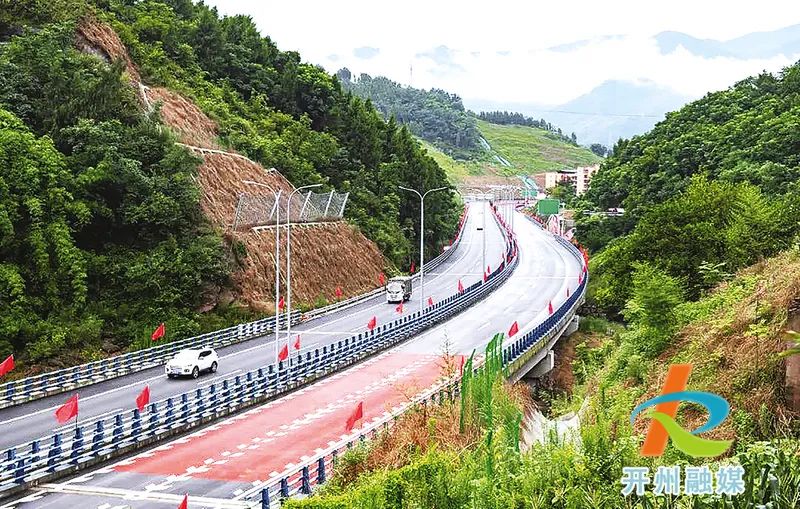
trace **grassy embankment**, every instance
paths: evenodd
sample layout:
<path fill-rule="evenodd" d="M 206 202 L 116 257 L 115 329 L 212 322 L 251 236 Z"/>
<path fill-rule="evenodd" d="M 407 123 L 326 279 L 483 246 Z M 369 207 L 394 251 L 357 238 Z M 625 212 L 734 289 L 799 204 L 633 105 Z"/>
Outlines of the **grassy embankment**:
<path fill-rule="evenodd" d="M 639 281 L 625 330 L 597 319 L 585 320 L 579 335 L 574 339 L 573 394 L 551 409 L 555 412 L 584 405 L 579 440 L 555 439 L 518 449 L 512 424 L 517 413 L 529 411 L 524 389 L 503 384 L 500 377 L 493 379 L 494 399 L 487 400 L 488 390 L 466 405 L 472 418 L 462 433 L 459 429 L 461 403 L 423 408 L 404 417 L 393 430 L 371 445 L 353 450 L 340 463 L 333 481 L 315 497 L 286 504 L 291 508 L 393 508 L 410 507 L 489 508 L 512 507 L 693 508 L 798 507 L 800 503 L 800 460 L 797 417 L 784 406 L 783 370 L 787 311 L 800 296 L 800 250 L 795 249 L 749 268 L 698 301 L 677 304 L 670 314 L 674 327 L 656 351 L 651 348 L 658 333 L 647 320 L 646 283 Z M 707 460 L 688 457 L 670 445 L 661 458 L 643 458 L 637 453 L 647 421 L 641 419 L 631 426 L 627 419 L 634 405 L 658 393 L 668 365 L 689 362 L 695 366 L 687 389 L 716 392 L 731 402 L 731 416 L 708 437 L 734 439 L 734 444 L 725 457 Z M 746 493 L 729 500 L 716 495 L 665 497 L 622 497 L 620 480 L 623 466 L 648 466 L 652 474 L 659 465 L 709 464 L 713 472 L 720 464 L 739 462 L 745 469 Z M 691 430 L 705 421 L 705 413 L 696 406 L 683 404 L 676 420 Z"/>
<path fill-rule="evenodd" d="M 491 147 L 491 151 L 485 151 L 479 158 L 468 160 L 456 160 L 440 151 L 428 142 L 421 141 L 422 145 L 443 169 L 454 183 L 466 185 L 507 183 L 511 180 L 518 184 L 516 176 L 521 174 L 530 175 L 554 169 L 571 168 L 581 165 L 593 164 L 602 160 L 585 147 L 577 147 L 566 143 L 544 130 L 521 126 L 507 126 L 478 121 L 478 126 L 482 136 L 487 140 Z M 510 167 L 501 163 L 495 156 L 498 156 L 510 163 Z"/>

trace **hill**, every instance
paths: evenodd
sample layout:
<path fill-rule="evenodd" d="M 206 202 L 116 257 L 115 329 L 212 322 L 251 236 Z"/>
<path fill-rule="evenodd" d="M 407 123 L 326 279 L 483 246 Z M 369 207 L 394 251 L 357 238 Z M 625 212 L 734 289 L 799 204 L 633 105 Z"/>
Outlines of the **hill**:
<path fill-rule="evenodd" d="M 0 355 L 15 353 L 22 363 L 77 362 L 123 349 L 166 321 L 169 340 L 196 334 L 270 311 L 263 297 L 271 292 L 269 241 L 230 231 L 234 196 L 243 178 L 270 182 L 277 190 L 318 182 L 324 191 L 350 192 L 345 223 L 296 230 L 298 261 L 314 272 L 295 288 L 305 303 L 332 297 L 334 279 L 317 274 L 349 274 L 339 285 L 349 295 L 373 286 L 379 268 L 406 265 L 415 252 L 419 200 L 397 190 L 397 186 L 448 185 L 444 172 L 423 153 L 408 130 L 383 120 L 366 102 L 343 91 L 334 77 L 305 62 L 294 52 L 282 52 L 244 16 L 220 17 L 214 9 L 187 1 L 130 3 L 62 0 L 45 4 L 26 0 L 6 6 L 0 16 L 0 158 L 0 281 Z M 443 192 L 432 198 L 426 224 L 430 252 L 436 252 L 455 229 L 459 206 Z"/>
<path fill-rule="evenodd" d="M 479 135 L 474 118 L 466 112 L 460 97 L 439 89 L 424 90 L 403 86 L 384 77 L 372 77 L 365 73 L 354 79 L 348 69 L 341 69 L 337 74 L 344 88 L 358 96 L 370 101 L 383 116 L 387 120 L 393 117 L 400 123 L 407 126 L 413 134 L 432 144 L 451 157 L 459 159 L 467 159 L 480 153 Z"/>
<path fill-rule="evenodd" d="M 477 124 L 481 134 L 481 139 L 484 149 L 478 154 L 467 160 L 455 159 L 428 142 L 421 140 L 422 146 L 427 152 L 447 174 L 451 182 L 461 188 L 479 187 L 489 185 L 520 185 L 518 175 L 530 175 L 546 171 L 595 163 L 602 159 L 589 150 L 575 145 L 562 136 L 548 130 L 524 126 L 500 125 L 478 120 Z"/>
<path fill-rule="evenodd" d="M 497 155 L 510 164 L 509 172 L 532 174 L 559 169 L 598 163 L 602 159 L 587 149 L 568 142 L 560 135 L 543 129 L 531 127 L 514 125 L 500 125 L 478 120 L 478 127 L 482 135 L 491 147 L 492 153 Z"/>
<path fill-rule="evenodd" d="M 629 294 L 630 268 L 639 263 L 653 263 L 680 279 L 686 292 L 695 299 L 718 281 L 720 273 L 730 273 L 795 244 L 800 236 L 800 162 L 795 125 L 800 121 L 800 113 L 794 106 L 794 99 L 800 91 L 800 66 L 794 64 L 777 76 L 766 74 L 746 79 L 727 90 L 713 93 L 670 114 L 649 133 L 619 142 L 594 179 L 582 205 L 586 208 L 624 207 L 626 214 L 621 218 L 583 217 L 578 222 L 578 238 L 597 254 L 594 258 L 596 302 L 609 312 L 620 311 Z"/>

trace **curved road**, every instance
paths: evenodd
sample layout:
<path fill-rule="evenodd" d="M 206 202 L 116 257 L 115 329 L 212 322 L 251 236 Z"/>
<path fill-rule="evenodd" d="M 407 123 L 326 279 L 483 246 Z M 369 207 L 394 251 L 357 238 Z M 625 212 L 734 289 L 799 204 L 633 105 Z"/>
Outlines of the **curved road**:
<path fill-rule="evenodd" d="M 510 279 L 488 297 L 460 315 L 423 333 L 399 346 L 296 392 L 193 433 L 23 498 L 2 508 L 59 508 L 73 507 L 107 509 L 176 507 L 183 493 L 190 493 L 191 508 L 247 507 L 229 504 L 260 481 L 269 480 L 304 460 L 306 456 L 326 448 L 344 436 L 344 422 L 358 402 L 364 402 L 364 422 L 375 420 L 431 385 L 440 377 L 440 357 L 446 343 L 450 352 L 466 354 L 483 347 L 497 331 L 506 331 L 515 320 L 520 324 L 520 335 L 547 316 L 548 301 L 556 308 L 576 286 L 581 267 L 575 259 L 547 233 L 520 216 L 515 223 L 520 250 L 519 265 Z M 480 239 L 474 233 L 475 217 L 471 217 L 465 232 L 462 261 L 476 256 L 480 265 Z M 481 275 L 477 273 L 463 276 L 465 286 Z M 497 236 L 496 249 L 502 248 Z"/>
<path fill-rule="evenodd" d="M 126 409 L 134 410 L 136 397 L 146 384 L 150 386 L 152 402 L 184 393 L 200 386 L 206 386 L 214 381 L 262 367 L 275 362 L 275 335 L 271 335 L 219 349 L 220 365 L 217 374 L 201 376 L 198 380 L 187 379 L 167 380 L 162 365 L 78 389 L 80 396 L 80 420 L 85 423 L 101 417 L 108 417 L 107 427 L 112 425 L 110 417 Z M 448 260 L 431 273 L 425 275 L 425 297 L 421 294 L 418 280 L 411 300 L 405 304 L 405 313 L 416 311 L 422 298 L 424 303 L 429 296 L 436 300 L 456 293 L 459 278 L 466 287 L 482 278 L 482 234 L 475 229 L 483 224 L 483 208 L 487 211 L 486 224 L 487 228 L 486 257 L 493 268 L 503 257 L 503 239 L 499 228 L 491 216 L 488 207 L 475 204 L 468 209 L 462 240 Z M 356 305 L 292 328 L 291 346 L 297 334 L 301 335 L 301 353 L 346 339 L 359 332 L 365 332 L 370 319 L 376 315 L 378 326 L 398 318 L 395 305 L 387 304 L 382 294 Z M 72 432 L 74 421 L 59 427 L 54 417 L 54 411 L 70 397 L 71 393 L 56 395 L 0 410 L 0 451 L 47 436 L 56 431 Z M 279 347 L 287 343 L 287 338 L 282 338 Z M 290 354 L 296 353 L 290 345 Z"/>

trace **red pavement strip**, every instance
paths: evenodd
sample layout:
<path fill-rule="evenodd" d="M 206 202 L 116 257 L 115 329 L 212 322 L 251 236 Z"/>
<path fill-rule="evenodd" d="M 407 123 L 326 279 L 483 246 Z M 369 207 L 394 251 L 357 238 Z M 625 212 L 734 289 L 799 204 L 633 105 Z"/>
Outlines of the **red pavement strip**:
<path fill-rule="evenodd" d="M 225 481 L 254 482 L 268 480 L 272 474 L 284 471 L 289 464 L 301 462 L 303 457 L 313 455 L 317 449 L 325 449 L 345 435 L 345 422 L 359 401 L 364 401 L 364 423 L 376 418 L 433 385 L 441 374 L 437 356 L 392 352 L 378 356 L 350 369 L 252 411 L 241 414 L 211 427 L 201 436 L 195 436 L 184 442 L 173 442 L 169 449 L 158 451 L 150 457 L 142 457 L 129 464 L 115 466 L 115 471 L 168 476 L 187 475 L 191 477 Z"/>

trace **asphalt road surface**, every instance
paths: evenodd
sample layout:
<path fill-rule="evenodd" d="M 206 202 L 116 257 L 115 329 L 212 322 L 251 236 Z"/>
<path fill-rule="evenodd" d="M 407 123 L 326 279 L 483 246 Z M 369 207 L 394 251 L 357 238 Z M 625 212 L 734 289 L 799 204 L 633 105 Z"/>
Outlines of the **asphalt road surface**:
<path fill-rule="evenodd" d="M 517 214 L 515 225 L 520 248 L 520 262 L 511 278 L 488 297 L 461 314 L 392 349 L 305 388 L 201 430 L 27 496 L 0 509 L 66 508 L 71 507 L 107 509 L 176 507 L 184 493 L 189 493 L 192 509 L 236 507 L 236 499 L 260 481 L 270 480 L 344 437 L 344 421 L 358 402 L 364 402 L 364 423 L 376 420 L 434 383 L 441 375 L 441 356 L 445 347 L 452 353 L 467 355 L 484 347 L 496 332 L 505 332 L 517 320 L 522 334 L 547 317 L 549 301 L 557 308 L 576 287 L 581 268 L 580 263 L 548 234 Z M 435 296 L 454 292 L 460 277 L 466 286 L 482 276 L 481 240 L 474 227 L 482 221 L 478 209 L 470 213 L 463 242 L 454 256 L 425 287 Z M 380 300 L 347 311 L 347 316 L 327 318 L 325 322 L 309 323 L 304 338 L 314 333 L 308 329 L 349 332 L 348 326 L 361 331 L 373 313 L 388 321 L 395 308 Z M 492 258 L 499 261 L 503 245 L 494 221 L 487 221 Z M 229 358 L 245 363 L 252 353 L 240 357 L 225 352 L 225 368 L 238 369 Z M 317 334 L 313 339 L 321 341 L 334 335 Z M 181 383 L 181 392 L 196 382 Z M 271 361 L 275 353 L 261 358 Z"/>

